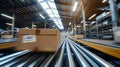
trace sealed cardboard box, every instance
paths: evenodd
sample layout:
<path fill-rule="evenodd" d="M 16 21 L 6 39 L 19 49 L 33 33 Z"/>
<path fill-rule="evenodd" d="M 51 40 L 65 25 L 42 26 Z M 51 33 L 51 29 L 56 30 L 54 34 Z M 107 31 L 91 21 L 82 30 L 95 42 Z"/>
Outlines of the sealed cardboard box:
<path fill-rule="evenodd" d="M 18 34 L 21 35 L 29 35 L 34 34 L 32 35 L 36 34 L 37 30 L 38 29 L 35 28 L 31 29 L 20 29 Z M 38 31 L 38 33 L 39 33 L 39 32 Z"/>
<path fill-rule="evenodd" d="M 60 32 L 56 29 L 40 29 L 40 33 L 37 37 L 37 39 L 39 39 L 37 43 L 38 43 L 36 47 L 40 48 L 39 49 L 39 51 L 46 52 L 53 52 L 57 51 L 58 48 L 60 43 L 61 37 L 60 36 Z"/>
<path fill-rule="evenodd" d="M 40 33 L 38 31 L 40 30 L 34 29 L 20 29 L 19 32 L 18 40 L 18 44 L 16 48 L 18 50 L 26 50 L 27 49 L 34 50 L 34 48 L 37 43 L 37 33 Z"/>
<path fill-rule="evenodd" d="M 27 49 L 43 52 L 56 52 L 59 46 L 61 38 L 60 33 L 57 29 L 22 29 L 19 31 L 18 46 L 16 47 L 18 51 L 19 50 L 23 50 Z"/>

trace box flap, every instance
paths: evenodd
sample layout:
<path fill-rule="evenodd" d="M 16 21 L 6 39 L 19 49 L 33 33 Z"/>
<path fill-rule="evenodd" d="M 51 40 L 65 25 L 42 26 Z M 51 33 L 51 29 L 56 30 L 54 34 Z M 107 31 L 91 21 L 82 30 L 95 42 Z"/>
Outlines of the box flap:
<path fill-rule="evenodd" d="M 40 35 L 56 35 L 58 31 L 56 30 L 58 29 L 40 29 Z"/>
<path fill-rule="evenodd" d="M 32 34 L 33 35 L 41 33 L 40 32 L 40 30 L 35 28 L 31 29 L 20 29 L 19 32 L 20 35 L 31 35 Z"/>

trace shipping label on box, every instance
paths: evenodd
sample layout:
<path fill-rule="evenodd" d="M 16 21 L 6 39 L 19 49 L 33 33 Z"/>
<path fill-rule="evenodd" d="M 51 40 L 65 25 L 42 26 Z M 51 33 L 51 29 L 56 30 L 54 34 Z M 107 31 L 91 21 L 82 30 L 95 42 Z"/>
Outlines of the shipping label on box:
<path fill-rule="evenodd" d="M 24 43 L 36 42 L 36 35 L 24 35 L 22 41 Z"/>

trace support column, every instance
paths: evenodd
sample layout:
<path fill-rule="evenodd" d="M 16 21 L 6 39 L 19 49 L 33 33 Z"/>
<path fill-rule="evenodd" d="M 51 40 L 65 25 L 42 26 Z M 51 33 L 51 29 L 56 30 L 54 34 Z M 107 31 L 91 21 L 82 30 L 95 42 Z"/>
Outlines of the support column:
<path fill-rule="evenodd" d="M 83 22 L 83 26 L 84 34 L 84 38 L 86 38 L 86 20 L 85 13 L 84 4 L 82 2 L 82 10 Z"/>
<path fill-rule="evenodd" d="M 90 39 L 91 37 L 91 29 L 92 25 L 90 23 Z"/>
<path fill-rule="evenodd" d="M 76 23 L 74 19 L 74 35 L 76 35 Z"/>
<path fill-rule="evenodd" d="M 33 27 L 34 23 L 33 21 L 31 28 L 34 28 L 34 25 Z"/>
<path fill-rule="evenodd" d="M 118 11 L 117 7 L 116 2 L 115 0 L 109 0 L 110 2 L 111 15 L 113 24 L 113 28 L 116 27 L 120 26 L 119 17 Z"/>
<path fill-rule="evenodd" d="M 74 35 L 74 21 L 71 22 L 72 30 L 72 35 Z"/>
<path fill-rule="evenodd" d="M 99 33 L 98 26 L 98 22 L 94 21 L 96 22 L 96 26 L 97 38 L 99 38 Z"/>
<path fill-rule="evenodd" d="M 45 24 L 44 28 L 46 29 L 47 23 L 46 25 L 46 21 L 45 19 Z"/>
<path fill-rule="evenodd" d="M 12 25 L 12 35 L 14 35 L 14 31 L 15 19 L 15 11 L 13 9 L 13 14 Z"/>

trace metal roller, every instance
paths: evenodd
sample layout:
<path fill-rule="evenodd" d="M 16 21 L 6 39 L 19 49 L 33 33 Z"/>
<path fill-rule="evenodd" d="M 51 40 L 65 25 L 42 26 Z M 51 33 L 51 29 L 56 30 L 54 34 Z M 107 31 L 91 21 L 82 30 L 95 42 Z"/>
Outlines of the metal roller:
<path fill-rule="evenodd" d="M 78 52 L 70 41 L 70 40 L 67 39 L 67 40 L 69 43 L 76 57 L 79 64 L 79 66 L 86 67 L 90 67 L 89 63 L 84 59 L 82 55 Z"/>
<path fill-rule="evenodd" d="M 104 60 L 98 56 L 87 50 L 78 44 L 74 42 L 71 40 L 71 42 L 72 42 L 81 49 L 86 52 L 89 56 L 93 58 L 93 60 L 94 60 L 98 62 L 100 62 L 98 63 L 102 66 L 109 67 L 114 67 L 114 66 Z"/>
<path fill-rule="evenodd" d="M 29 50 L 23 50 L 25 51 L 21 51 L 13 54 L 8 55 L 4 57 L 0 58 L 0 65 L 4 65 L 3 64 L 8 62 L 20 56 L 30 52 Z"/>

